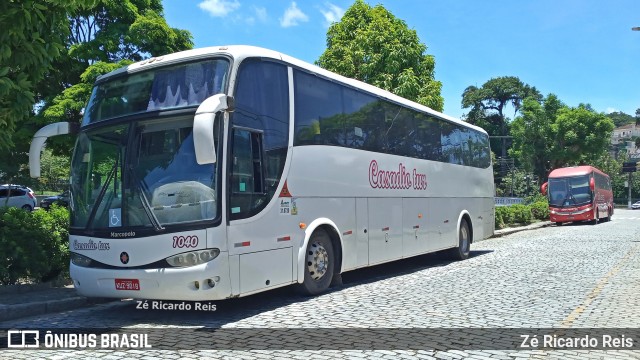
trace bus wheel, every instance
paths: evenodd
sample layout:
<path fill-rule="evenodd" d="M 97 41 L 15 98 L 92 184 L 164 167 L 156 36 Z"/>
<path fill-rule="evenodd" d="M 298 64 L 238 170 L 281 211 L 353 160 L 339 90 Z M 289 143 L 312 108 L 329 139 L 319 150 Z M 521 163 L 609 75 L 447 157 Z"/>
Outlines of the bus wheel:
<path fill-rule="evenodd" d="M 458 240 L 458 247 L 450 249 L 450 254 L 453 259 L 458 260 L 464 260 L 469 258 L 471 237 L 470 234 L 469 226 L 466 220 L 462 220 L 460 226 Z"/>
<path fill-rule="evenodd" d="M 299 292 L 308 295 L 316 295 L 326 290 L 329 286 L 332 280 L 334 273 L 334 264 L 335 260 L 333 248 L 330 238 L 326 231 L 322 229 L 316 229 L 309 240 L 307 247 L 305 268 L 304 277 L 304 282 L 298 285 Z"/>
<path fill-rule="evenodd" d="M 556 226 L 562 226 L 562 222 L 556 222 Z"/>
<path fill-rule="evenodd" d="M 595 216 L 591 223 L 593 225 L 594 225 L 598 224 L 599 220 L 599 211 L 600 210 L 596 209 L 595 214 Z"/>

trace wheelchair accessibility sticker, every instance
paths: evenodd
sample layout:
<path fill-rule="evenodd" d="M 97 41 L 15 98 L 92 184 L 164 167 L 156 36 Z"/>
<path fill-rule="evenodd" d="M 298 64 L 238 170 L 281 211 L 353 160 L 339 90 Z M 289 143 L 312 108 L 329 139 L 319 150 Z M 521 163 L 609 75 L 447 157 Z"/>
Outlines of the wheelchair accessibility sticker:
<path fill-rule="evenodd" d="M 115 209 L 109 209 L 109 227 L 120 227 L 122 226 L 121 221 L 121 208 L 117 208 Z"/>

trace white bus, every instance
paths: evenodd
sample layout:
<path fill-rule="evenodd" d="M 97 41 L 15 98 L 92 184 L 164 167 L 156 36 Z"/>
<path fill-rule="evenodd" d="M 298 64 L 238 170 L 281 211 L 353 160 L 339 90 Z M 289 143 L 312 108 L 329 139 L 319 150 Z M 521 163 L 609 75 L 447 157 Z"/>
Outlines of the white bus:
<path fill-rule="evenodd" d="M 246 46 L 227 46 L 192 50 L 146 60 L 101 76 L 96 82 L 79 129 L 64 123 L 49 124 L 35 134 L 30 153 L 31 176 L 39 176 L 41 150 L 48 136 L 77 133 L 70 178 L 70 273 L 78 293 L 90 297 L 104 297 L 203 301 L 243 296 L 292 284 L 307 294 L 319 294 L 345 271 L 447 249 L 460 260 L 468 257 L 471 242 L 492 236 L 494 228 L 493 178 L 487 132 L 357 80 L 349 79 L 271 50 Z"/>

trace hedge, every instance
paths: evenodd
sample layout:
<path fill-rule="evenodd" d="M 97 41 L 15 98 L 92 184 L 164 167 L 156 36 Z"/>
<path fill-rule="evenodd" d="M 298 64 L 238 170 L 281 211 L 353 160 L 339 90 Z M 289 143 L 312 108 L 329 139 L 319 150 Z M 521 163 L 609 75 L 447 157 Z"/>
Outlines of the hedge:
<path fill-rule="evenodd" d="M 548 220 L 549 218 L 548 202 L 543 200 L 544 201 L 537 201 L 527 205 L 518 204 L 509 206 L 500 206 L 495 208 L 495 229 L 501 229 L 513 225 L 525 225 L 530 223 L 534 220 Z"/>
<path fill-rule="evenodd" d="M 31 283 L 44 282 L 55 278 L 68 268 L 69 258 L 68 238 L 69 212 L 66 208 L 53 206 L 49 212 L 41 209 L 30 212 L 17 208 L 9 207 L 0 207 L 0 284 L 9 285 L 26 282 Z"/>

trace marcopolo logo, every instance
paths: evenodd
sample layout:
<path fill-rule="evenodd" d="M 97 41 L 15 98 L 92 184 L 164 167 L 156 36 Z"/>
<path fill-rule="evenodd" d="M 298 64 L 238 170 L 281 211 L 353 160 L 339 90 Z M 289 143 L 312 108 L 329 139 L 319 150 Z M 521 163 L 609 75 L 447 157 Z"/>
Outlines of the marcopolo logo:
<path fill-rule="evenodd" d="M 409 172 L 402 163 L 399 164 L 397 170 L 384 170 L 380 168 L 376 160 L 371 160 L 369 168 L 369 183 L 372 188 L 385 189 L 404 189 L 425 190 L 427 187 L 427 183 L 426 174 L 420 173 L 415 168 L 410 171 Z"/>

